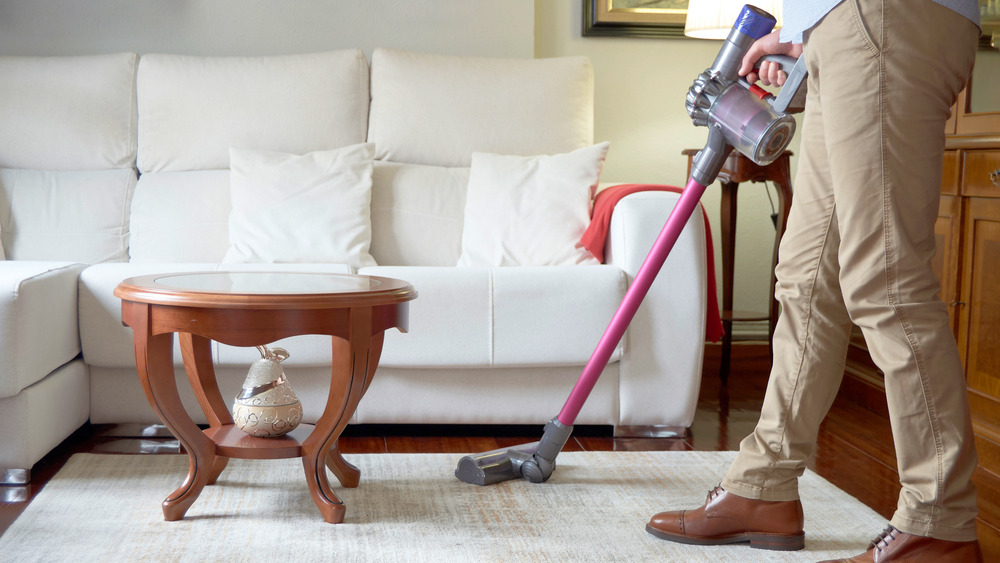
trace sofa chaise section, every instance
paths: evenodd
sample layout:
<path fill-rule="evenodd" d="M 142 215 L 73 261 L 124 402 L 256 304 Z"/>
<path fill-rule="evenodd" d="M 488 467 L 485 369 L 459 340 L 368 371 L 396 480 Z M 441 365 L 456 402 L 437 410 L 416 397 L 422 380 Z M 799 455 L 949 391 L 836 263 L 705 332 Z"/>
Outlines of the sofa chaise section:
<path fill-rule="evenodd" d="M 77 279 L 85 265 L 67 262 L 9 261 L 0 263 L 0 361 L 3 365 L 0 375 L 0 427 L 5 428 L 5 436 L 0 445 L 0 469 L 5 484 L 25 483 L 30 477 L 29 469 L 41 458 L 87 421 L 89 414 L 89 384 L 87 367 L 79 357 L 80 351 L 77 315 Z"/>
<path fill-rule="evenodd" d="M 88 420 L 90 409 L 89 372 L 80 354 L 78 311 L 78 277 L 88 264 L 127 260 L 129 209 L 136 178 L 135 163 L 136 115 L 135 75 L 138 57 L 130 52 L 106 55 L 70 57 L 0 57 L 0 234 L 5 260 L 0 262 L 0 409 L 0 421 L 7 437 L 0 444 L 0 467 L 7 482 L 26 482 L 31 466 Z"/>

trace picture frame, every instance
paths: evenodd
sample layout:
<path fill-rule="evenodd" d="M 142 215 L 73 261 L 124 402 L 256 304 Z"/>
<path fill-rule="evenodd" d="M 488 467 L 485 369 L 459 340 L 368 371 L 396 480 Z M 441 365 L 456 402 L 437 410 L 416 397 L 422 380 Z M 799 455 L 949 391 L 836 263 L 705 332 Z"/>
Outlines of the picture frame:
<path fill-rule="evenodd" d="M 684 38 L 684 29 L 687 12 L 688 0 L 583 0 L 583 36 L 590 37 Z"/>

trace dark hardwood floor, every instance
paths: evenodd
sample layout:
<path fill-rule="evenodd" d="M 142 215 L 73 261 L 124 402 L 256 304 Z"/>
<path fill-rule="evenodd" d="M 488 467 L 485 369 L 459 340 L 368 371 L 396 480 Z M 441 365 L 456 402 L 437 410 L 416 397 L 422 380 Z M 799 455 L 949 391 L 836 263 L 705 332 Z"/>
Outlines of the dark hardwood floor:
<path fill-rule="evenodd" d="M 767 344 L 734 344 L 729 385 L 721 385 L 718 376 L 720 346 L 709 344 L 706 349 L 702 387 L 695 419 L 688 436 L 681 438 L 614 438 L 609 427 L 577 427 L 564 451 L 653 450 L 735 450 L 743 438 L 751 432 L 757 420 L 768 376 L 769 360 Z M 866 394 L 853 392 L 847 379 L 845 385 L 820 431 L 816 455 L 809 468 L 888 518 L 894 510 L 899 488 L 894 459 L 882 453 L 891 436 L 883 405 L 864 404 L 847 398 Z M 536 426 L 499 427 L 465 426 L 384 426 L 363 425 L 349 427 L 340 441 L 341 451 L 346 454 L 371 453 L 462 453 L 486 451 L 538 440 L 544 420 Z M 168 436 L 123 436 L 122 428 L 86 425 L 33 467 L 31 484 L 24 487 L 0 487 L 0 534 L 7 528 L 72 454 L 79 452 L 110 453 L 179 453 L 177 443 Z"/>

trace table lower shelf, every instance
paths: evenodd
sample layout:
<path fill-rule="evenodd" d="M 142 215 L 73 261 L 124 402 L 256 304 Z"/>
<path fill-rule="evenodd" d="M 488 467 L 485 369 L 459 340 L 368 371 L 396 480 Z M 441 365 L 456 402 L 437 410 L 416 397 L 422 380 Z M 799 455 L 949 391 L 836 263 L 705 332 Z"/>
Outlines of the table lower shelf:
<path fill-rule="evenodd" d="M 246 433 L 234 425 L 229 424 L 218 427 L 206 429 L 202 432 L 216 443 L 216 454 L 228 458 L 251 459 L 280 459 L 302 457 L 302 443 L 307 439 L 314 429 L 314 425 L 308 424 L 301 424 L 283 437 L 269 438 L 255 437 Z"/>

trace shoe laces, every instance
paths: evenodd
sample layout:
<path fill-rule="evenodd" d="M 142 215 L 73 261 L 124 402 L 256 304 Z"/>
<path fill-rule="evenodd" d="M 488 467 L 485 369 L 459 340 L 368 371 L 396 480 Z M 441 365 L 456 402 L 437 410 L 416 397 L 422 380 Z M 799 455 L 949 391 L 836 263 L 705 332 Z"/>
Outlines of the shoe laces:
<path fill-rule="evenodd" d="M 869 550 L 873 548 L 879 551 L 885 549 L 892 540 L 896 539 L 896 534 L 900 533 L 898 529 L 891 525 L 888 525 L 880 534 L 873 538 L 869 546 Z"/>
<path fill-rule="evenodd" d="M 719 495 L 726 491 L 719 485 L 708 491 L 707 502 L 712 500 Z"/>

